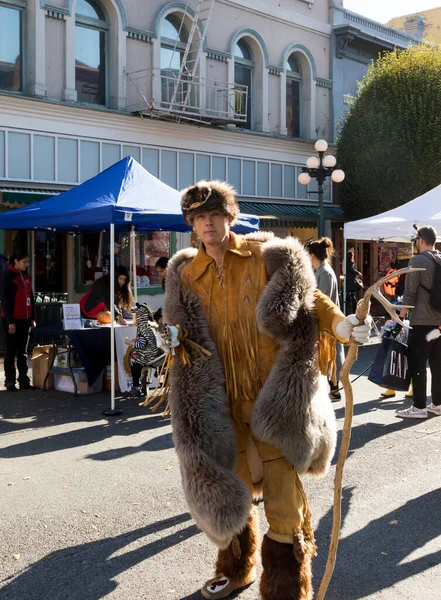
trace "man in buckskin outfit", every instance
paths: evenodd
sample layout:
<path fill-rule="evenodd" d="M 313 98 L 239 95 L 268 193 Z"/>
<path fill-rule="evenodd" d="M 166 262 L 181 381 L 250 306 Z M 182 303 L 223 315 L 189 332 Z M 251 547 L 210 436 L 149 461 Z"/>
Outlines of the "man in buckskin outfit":
<path fill-rule="evenodd" d="M 180 325 L 190 340 L 211 353 L 208 357 L 192 344 L 184 342 L 191 360 L 190 364 L 175 360 L 171 368 L 169 397 L 175 446 L 179 457 L 184 492 L 193 519 L 219 548 L 214 577 L 206 582 L 201 591 L 203 598 L 214 599 L 226 598 L 235 590 L 250 585 L 255 579 L 259 549 L 257 513 L 252 503 L 252 497 L 262 496 L 269 527 L 261 546 L 263 571 L 260 583 L 261 597 L 265 600 L 312 600 L 311 561 L 315 547 L 308 502 L 299 477 L 303 473 L 321 474 L 326 473 L 334 451 L 336 438 L 335 418 L 327 390 L 326 372 L 337 340 L 345 344 L 352 337 L 361 343 L 368 338 L 369 324 L 359 324 L 354 315 L 345 317 L 330 300 L 315 289 L 315 280 L 309 257 L 296 238 L 278 239 L 263 233 L 239 236 L 229 230 L 240 214 L 235 192 L 228 184 L 217 181 L 202 181 L 182 192 L 182 208 L 185 220 L 191 225 L 201 241 L 200 248 L 180 251 L 168 264 L 164 319 L 168 325 Z"/>

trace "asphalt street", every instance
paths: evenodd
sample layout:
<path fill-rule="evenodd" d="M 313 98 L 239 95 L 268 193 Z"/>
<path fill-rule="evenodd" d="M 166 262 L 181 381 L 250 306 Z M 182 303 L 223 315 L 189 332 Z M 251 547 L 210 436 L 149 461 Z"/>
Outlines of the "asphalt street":
<path fill-rule="evenodd" d="M 79 398 L 55 391 L 0 392 L 0 600 L 199 600 L 199 586 L 212 575 L 216 549 L 195 526 L 188 512 L 181 489 L 178 463 L 173 447 L 170 422 L 138 406 L 136 400 L 118 401 L 123 411 L 121 417 L 105 418 L 101 412 L 110 405 L 108 392 Z M 409 404 L 401 392 L 393 399 L 380 399 L 380 390 L 363 376 L 354 383 L 355 404 L 351 446 L 345 469 L 341 537 L 335 571 L 326 600 L 441 600 L 441 418 L 432 416 L 425 420 L 402 420 L 395 417 L 395 410 Z M 311 506 L 319 556 L 313 561 L 314 581 L 316 590 L 323 574 L 332 524 L 334 466 L 325 478 L 303 478 Z M 374 358 L 376 345 L 361 348 L 353 373 L 355 378 Z M 245 600 L 258 600 L 258 587 L 256 583 L 236 597 Z M 344 401 L 334 404 L 340 430 L 344 414 Z M 262 533 L 267 526 L 260 506 Z"/>

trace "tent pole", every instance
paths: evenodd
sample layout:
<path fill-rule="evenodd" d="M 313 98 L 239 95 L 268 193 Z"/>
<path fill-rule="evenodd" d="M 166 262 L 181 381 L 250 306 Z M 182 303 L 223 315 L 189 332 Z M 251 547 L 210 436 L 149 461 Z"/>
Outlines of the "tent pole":
<path fill-rule="evenodd" d="M 35 283 L 36 285 L 35 261 L 36 261 L 35 256 L 35 230 L 31 230 L 31 241 L 32 263 L 32 270 L 31 274 L 32 288 L 33 293 L 35 294 L 36 292 Z"/>
<path fill-rule="evenodd" d="M 115 313 L 115 261 L 113 256 L 113 252 L 115 241 L 114 223 L 110 223 L 110 246 L 111 250 L 110 271 L 110 312 L 111 330 L 110 328 L 111 359 L 110 363 L 111 369 L 111 409 L 102 412 L 107 416 L 117 416 L 121 414 L 123 410 L 115 408 L 115 317 L 114 319 Z"/>
<path fill-rule="evenodd" d="M 132 225 L 131 232 L 131 259 L 133 272 L 132 273 L 133 281 L 133 285 L 135 304 L 138 300 L 137 288 L 136 269 L 136 240 L 135 227 L 136 226 Z"/>
<path fill-rule="evenodd" d="M 346 290 L 347 286 L 346 275 L 346 267 L 347 245 L 347 240 L 345 236 L 344 237 L 343 259 L 342 263 L 343 269 L 343 312 L 346 316 L 346 306 L 347 302 L 346 297 Z"/>

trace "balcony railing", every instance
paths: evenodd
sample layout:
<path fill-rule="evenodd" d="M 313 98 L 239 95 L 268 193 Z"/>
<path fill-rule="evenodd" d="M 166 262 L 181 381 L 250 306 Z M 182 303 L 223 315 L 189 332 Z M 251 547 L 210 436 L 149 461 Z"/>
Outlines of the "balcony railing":
<path fill-rule="evenodd" d="M 247 86 L 233 83 L 226 83 L 195 77 L 184 77 L 179 80 L 177 71 L 169 70 L 158 71 L 150 69 L 128 73 L 127 78 L 127 95 L 128 99 L 127 110 L 134 112 L 167 118 L 178 118 L 215 123 L 245 123 L 247 119 L 248 91 Z M 161 82 L 158 86 L 158 76 Z"/>

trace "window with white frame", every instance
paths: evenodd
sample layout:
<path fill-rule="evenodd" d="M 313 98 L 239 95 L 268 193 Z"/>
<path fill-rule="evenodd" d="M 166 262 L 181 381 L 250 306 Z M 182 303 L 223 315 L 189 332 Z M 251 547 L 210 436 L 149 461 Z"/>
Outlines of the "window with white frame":
<path fill-rule="evenodd" d="M 300 65 L 294 54 L 290 55 L 285 66 L 286 70 L 286 119 L 287 135 L 293 137 L 297 138 L 301 137 L 301 119 L 302 77 Z"/>
<path fill-rule="evenodd" d="M 23 53 L 22 49 L 23 43 L 22 27 L 23 15 L 23 11 L 17 6 L 11 3 L 4 3 L 0 1 L 0 89 L 4 90 L 18 92 L 23 90 Z"/>
<path fill-rule="evenodd" d="M 160 60 L 161 76 L 161 99 L 164 104 L 168 105 L 172 102 L 175 89 L 175 81 L 180 71 L 187 40 L 188 40 L 188 33 L 182 18 L 175 14 L 170 14 L 164 19 L 161 31 L 161 56 Z M 181 87 L 183 88 L 178 90 L 178 96 L 186 92 L 186 87 Z M 176 97 L 175 101 L 180 101 L 180 97 Z"/>
<path fill-rule="evenodd" d="M 246 114 L 247 118 L 243 123 L 243 127 L 247 129 L 251 129 L 252 119 L 252 90 L 254 63 L 252 53 L 250 48 L 246 41 L 241 39 L 237 42 L 235 47 L 234 80 L 236 84 L 247 86 L 248 90 L 246 105 L 244 103 L 245 96 L 242 94 L 236 96 L 236 105 L 235 109 L 236 113 L 244 115 Z"/>
<path fill-rule="evenodd" d="M 93 0 L 77 0 L 76 6 L 75 25 L 76 44 L 75 51 L 75 75 L 77 95 L 77 100 L 84 103 L 102 105 L 106 105 L 106 47 L 108 26 L 105 12 L 99 3 Z"/>

